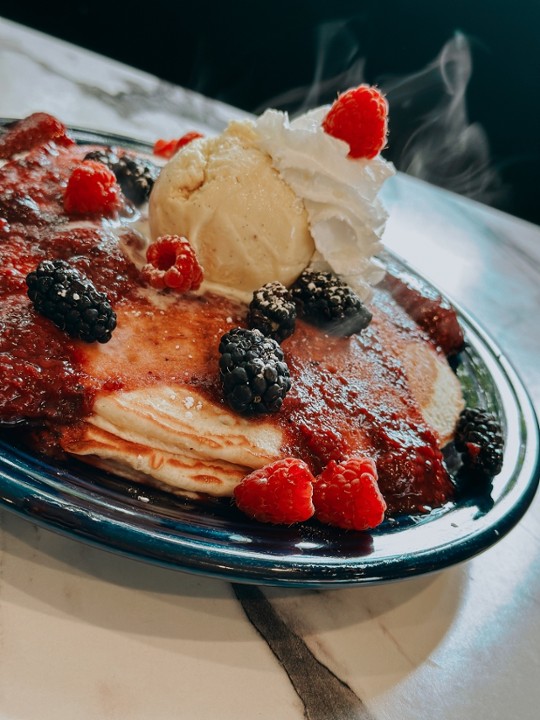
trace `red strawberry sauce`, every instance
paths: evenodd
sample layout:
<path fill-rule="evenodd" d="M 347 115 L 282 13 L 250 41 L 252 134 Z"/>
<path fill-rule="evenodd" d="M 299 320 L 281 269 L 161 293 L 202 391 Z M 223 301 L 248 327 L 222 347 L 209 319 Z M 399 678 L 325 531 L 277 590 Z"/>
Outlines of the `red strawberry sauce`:
<path fill-rule="evenodd" d="M 68 260 L 91 278 L 98 289 L 106 291 L 113 301 L 125 296 L 136 285 L 138 272 L 119 250 L 117 237 L 99 217 L 85 216 L 77 217 L 75 225 L 63 210 L 63 190 L 72 171 L 81 161 L 88 148 L 80 148 L 63 140 L 60 145 L 50 142 L 31 150 L 25 157 L 8 161 L 0 169 L 0 376 L 0 418 L 12 421 L 21 418 L 46 421 L 69 420 L 88 412 L 91 407 L 93 394 L 85 377 L 81 362 L 84 352 L 82 344 L 73 341 L 49 321 L 37 315 L 26 295 L 25 276 L 45 258 L 60 258 Z"/>
<path fill-rule="evenodd" d="M 218 367 L 218 346 L 221 335 L 232 327 L 244 324 L 246 309 L 237 303 L 211 296 L 181 298 L 160 311 L 139 294 L 142 283 L 136 267 L 123 255 L 110 222 L 98 216 L 68 217 L 63 209 L 63 192 L 71 172 L 88 150 L 62 141 L 34 148 L 23 159 L 10 159 L 0 170 L 0 421 L 28 420 L 52 431 L 62 424 L 71 424 L 91 411 L 95 393 L 161 382 L 186 383 L 200 390 L 216 403 L 222 403 Z M 313 327 L 299 321 L 294 335 L 282 344 L 294 384 L 279 413 L 270 419 L 284 430 L 284 454 L 303 458 L 316 474 L 332 459 L 338 461 L 361 451 L 377 461 L 379 484 L 391 514 L 402 511 L 422 512 L 446 502 L 453 492 L 435 437 L 425 423 L 407 387 L 403 370 L 395 351 L 400 343 L 414 339 L 424 343 L 425 336 L 385 289 L 378 292 L 372 325 L 360 336 L 345 338 L 328 337 Z M 45 318 L 38 316 L 26 295 L 25 275 L 46 257 L 69 260 L 110 297 L 118 316 L 118 327 L 107 345 L 87 344 L 72 340 Z M 269 422 L 267 417 L 252 422 Z"/>

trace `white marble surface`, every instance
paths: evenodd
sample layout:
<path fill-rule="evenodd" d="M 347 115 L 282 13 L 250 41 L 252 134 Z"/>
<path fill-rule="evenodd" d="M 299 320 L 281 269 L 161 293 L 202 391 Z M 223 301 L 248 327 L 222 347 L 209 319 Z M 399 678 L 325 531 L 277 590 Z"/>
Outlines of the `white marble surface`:
<path fill-rule="evenodd" d="M 116 556 L 39 528 L 3 509 L 0 513 L 0 720 L 135 720 L 275 718 L 325 720 L 367 718 L 410 720 L 502 719 L 537 720 L 540 703 L 540 502 L 538 496 L 520 524 L 494 547 L 469 562 L 434 575 L 396 584 L 329 591 L 240 588 L 228 583 L 166 570 Z M 540 296 L 540 229 L 401 177 L 387 195 L 393 210 L 386 241 L 477 316 L 511 358 L 527 384 L 538 411 L 540 406 L 538 309 Z M 188 129 L 219 130 L 237 111 L 181 91 L 151 77 L 0 20 L 0 117 L 19 117 L 37 109 L 52 112 L 69 124 L 125 134 L 148 140 L 176 135 Z M 260 623 L 248 621 L 254 611 Z"/>

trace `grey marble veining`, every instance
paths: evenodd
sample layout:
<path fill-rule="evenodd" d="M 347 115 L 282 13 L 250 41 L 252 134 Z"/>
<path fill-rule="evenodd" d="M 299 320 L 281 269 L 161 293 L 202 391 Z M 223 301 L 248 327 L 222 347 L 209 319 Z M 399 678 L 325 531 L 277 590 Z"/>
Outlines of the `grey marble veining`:
<path fill-rule="evenodd" d="M 537 720 L 540 701 L 540 501 L 538 497 L 521 523 L 497 545 L 479 557 L 438 574 L 389 585 L 324 591 L 249 588 L 163 569 L 126 559 L 60 536 L 21 519 L 6 510 L 0 510 L 0 720 L 94 720 L 148 720 L 232 718 L 421 720 L 465 718 Z M 538 409 L 540 405 L 540 334 L 536 314 L 540 298 L 540 229 L 406 178 L 398 178 L 385 192 L 391 215 L 384 241 L 480 320 L 520 372 Z M 192 128 L 214 133 L 242 113 L 112 62 L 0 20 L 0 117 L 19 117 L 36 110 L 49 111 L 71 125 L 128 135 L 151 142 L 158 137 L 174 137 Z"/>
<path fill-rule="evenodd" d="M 56 115 L 65 123 L 73 126 L 122 134 L 150 142 L 160 137 L 176 137 L 194 128 L 207 134 L 221 131 L 229 120 L 247 116 L 244 112 L 203 97 L 87 51 L 82 52 L 70 45 L 35 32 L 30 32 L 8 21 L 3 21 L 0 30 L 1 83 L 0 116 L 6 117 L 21 116 L 37 111 L 45 111 Z"/>

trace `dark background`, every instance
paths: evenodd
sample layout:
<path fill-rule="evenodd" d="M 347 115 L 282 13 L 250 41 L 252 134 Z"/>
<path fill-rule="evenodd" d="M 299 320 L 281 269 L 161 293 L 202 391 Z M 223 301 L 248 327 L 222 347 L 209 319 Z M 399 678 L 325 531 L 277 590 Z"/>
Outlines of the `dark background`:
<path fill-rule="evenodd" d="M 146 5 L 97 0 L 90 2 L 23 3 L 17 8 L 0 0 L 1 15 L 117 59 L 171 81 L 250 111 L 259 111 L 270 105 L 295 112 L 333 99 L 338 91 L 362 81 L 379 83 L 388 93 L 391 109 L 391 136 L 387 155 L 401 169 L 540 224 L 540 150 L 539 131 L 540 101 L 540 2 L 536 0 L 401 1 L 339 0 L 328 2 L 302 0 L 191 2 L 156 0 Z M 467 78 L 468 61 L 472 62 L 472 74 Z"/>

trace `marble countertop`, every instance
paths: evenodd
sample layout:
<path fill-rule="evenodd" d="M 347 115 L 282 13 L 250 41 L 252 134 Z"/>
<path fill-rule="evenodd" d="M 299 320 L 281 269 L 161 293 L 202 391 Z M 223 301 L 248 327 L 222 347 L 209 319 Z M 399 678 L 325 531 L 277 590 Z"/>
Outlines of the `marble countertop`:
<path fill-rule="evenodd" d="M 386 585 L 328 590 L 286 589 L 241 585 L 165 569 L 115 555 L 46 530 L 3 509 L 0 513 L 0 720 L 117 720 L 238 718 L 333 720 L 358 719 L 407 720 L 471 718 L 537 720 L 540 698 L 540 500 L 538 495 L 522 521 L 502 540 L 475 559 L 435 574 Z M 391 214 L 385 242 L 477 318 L 512 361 L 540 411 L 540 333 L 537 316 L 540 298 L 540 228 L 402 176 L 386 192 Z M 70 125 L 118 133 L 150 141 L 196 129 L 213 133 L 242 112 L 162 82 L 155 78 L 0 19 L 0 117 L 18 117 L 39 110 L 51 112 Z"/>

